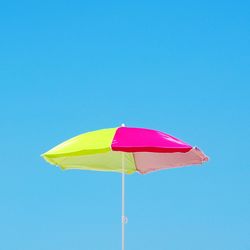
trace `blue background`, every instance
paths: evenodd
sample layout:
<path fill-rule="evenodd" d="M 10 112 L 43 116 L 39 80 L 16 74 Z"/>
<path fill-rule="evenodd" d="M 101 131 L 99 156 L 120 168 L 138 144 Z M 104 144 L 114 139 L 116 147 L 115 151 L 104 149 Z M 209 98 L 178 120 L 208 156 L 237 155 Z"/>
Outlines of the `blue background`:
<path fill-rule="evenodd" d="M 156 128 L 171 134 L 193 145 L 197 145 L 210 156 L 210 161 L 202 168 L 192 167 L 162 171 L 143 176 L 138 174 L 126 177 L 126 209 L 129 222 L 126 227 L 126 250 L 168 250 L 250 250 L 250 168 L 249 161 L 250 111 L 250 77 L 249 73 L 250 63 L 250 24 L 249 11 L 250 5 L 248 1 L 176 1 L 0 1 L 0 111 L 1 117 L 0 234 L 0 250 L 81 250 L 120 250 L 121 179 L 120 174 L 82 171 L 63 171 L 45 163 L 39 155 L 59 143 L 73 136 L 88 131 L 108 127 L 114 127 L 124 123 L 128 126 Z"/>

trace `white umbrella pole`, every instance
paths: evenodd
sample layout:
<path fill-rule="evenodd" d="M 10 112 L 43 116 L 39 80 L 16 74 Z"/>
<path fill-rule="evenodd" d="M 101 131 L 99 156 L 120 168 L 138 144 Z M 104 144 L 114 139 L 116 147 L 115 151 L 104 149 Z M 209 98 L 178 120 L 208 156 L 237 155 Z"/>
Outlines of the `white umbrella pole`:
<path fill-rule="evenodd" d="M 126 249 L 125 248 L 125 225 L 127 221 L 127 218 L 125 216 L 125 165 L 124 156 L 125 156 L 123 152 L 122 154 L 122 250 Z"/>

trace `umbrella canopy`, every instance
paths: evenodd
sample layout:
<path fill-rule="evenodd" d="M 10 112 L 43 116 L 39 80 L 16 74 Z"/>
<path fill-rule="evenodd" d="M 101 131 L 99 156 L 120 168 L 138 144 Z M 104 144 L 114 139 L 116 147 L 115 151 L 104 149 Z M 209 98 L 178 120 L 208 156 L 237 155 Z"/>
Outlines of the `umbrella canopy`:
<path fill-rule="evenodd" d="M 89 170 L 104 171 L 123 172 L 121 162 L 123 157 L 124 167 L 124 171 L 127 175 L 138 171 L 143 174 L 158 170 L 197 164 L 200 164 L 208 160 L 207 156 L 201 151 L 197 147 L 193 147 L 186 143 L 168 134 L 156 130 L 141 128 L 119 127 L 99 130 L 82 134 L 66 141 L 53 148 L 41 156 L 50 163 L 56 165 L 64 169 L 76 169 Z"/>

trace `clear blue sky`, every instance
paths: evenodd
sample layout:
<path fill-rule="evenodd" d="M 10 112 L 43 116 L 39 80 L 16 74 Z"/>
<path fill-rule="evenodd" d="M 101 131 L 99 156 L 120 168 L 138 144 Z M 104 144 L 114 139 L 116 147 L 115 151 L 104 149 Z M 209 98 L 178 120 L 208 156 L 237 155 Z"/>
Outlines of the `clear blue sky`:
<path fill-rule="evenodd" d="M 249 13 L 250 5 L 248 1 L 189 1 L 2 1 L 0 5 L 0 107 L 1 115 L 0 236 L 0 249 L 9 250 L 120 250 L 120 174 L 79 171 L 62 171 L 44 162 L 39 155 L 58 143 L 78 134 L 95 129 L 118 126 L 123 122 L 128 126 L 155 128 L 169 133 L 203 149 L 211 158 L 210 162 L 201 168 L 192 167 L 158 172 L 143 176 L 137 174 L 127 177 L 126 207 L 129 219 L 126 242 L 127 250 L 250 250 L 250 166 L 249 162 L 250 116 L 250 22 Z"/>

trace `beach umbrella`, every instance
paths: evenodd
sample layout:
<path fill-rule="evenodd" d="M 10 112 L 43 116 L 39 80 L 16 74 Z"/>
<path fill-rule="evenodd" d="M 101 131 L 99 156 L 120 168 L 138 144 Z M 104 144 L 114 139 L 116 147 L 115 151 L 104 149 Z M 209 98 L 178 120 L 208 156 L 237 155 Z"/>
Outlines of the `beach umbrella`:
<path fill-rule="evenodd" d="M 170 135 L 156 130 L 141 128 L 126 127 L 123 125 L 120 127 L 97 130 L 79 135 L 60 144 L 42 155 L 45 160 L 54 165 L 58 166 L 63 169 L 74 169 L 117 172 L 121 173 L 122 179 L 122 250 L 124 250 L 125 232 L 125 225 L 127 221 L 125 214 L 125 174 L 131 174 L 137 172 L 144 174 L 154 171 L 178 167 L 182 167 L 192 165 L 201 164 L 207 161 L 208 157 L 200 150 L 196 147 L 193 147 L 186 143 Z"/>

